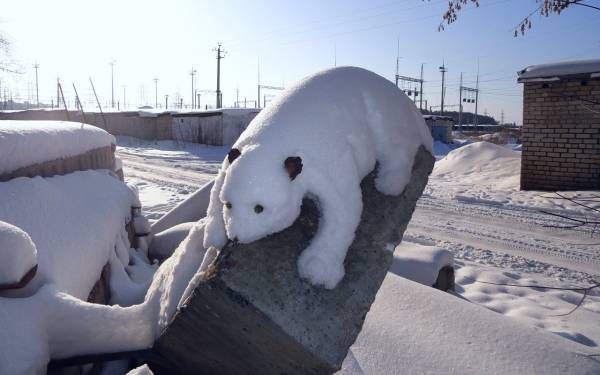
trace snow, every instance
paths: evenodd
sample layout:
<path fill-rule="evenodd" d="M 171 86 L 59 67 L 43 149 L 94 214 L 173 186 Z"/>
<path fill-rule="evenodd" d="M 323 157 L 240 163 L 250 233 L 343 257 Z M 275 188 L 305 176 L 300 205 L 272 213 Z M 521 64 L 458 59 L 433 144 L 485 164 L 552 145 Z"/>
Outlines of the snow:
<path fill-rule="evenodd" d="M 35 244 L 27 233 L 15 226 L 5 222 L 0 221 L 0 259 L 3 259 L 0 263 L 0 285 L 8 285 L 18 283 L 26 274 L 30 270 L 37 264 L 37 250 Z"/>
<path fill-rule="evenodd" d="M 322 285 L 329 289 L 334 288 L 344 275 L 343 263 L 347 249 L 353 240 L 362 210 L 360 182 L 380 162 L 375 187 L 388 196 L 400 194 L 410 179 L 414 156 L 421 145 L 432 152 L 432 139 L 423 118 L 411 100 L 386 79 L 364 69 L 352 67 L 341 67 L 327 70 L 311 75 L 285 91 L 253 120 L 233 146 L 240 156 L 234 160 L 225 160 L 215 181 L 207 214 L 207 226 L 204 246 L 221 248 L 228 239 L 236 239 L 243 243 L 253 241 L 286 228 L 298 217 L 302 198 L 307 195 L 316 197 L 322 210 L 319 231 L 297 261 L 299 274 L 315 285 Z M 224 209 L 225 202 L 232 207 Z"/>
<path fill-rule="evenodd" d="M 600 59 L 590 59 L 588 60 L 576 60 L 534 65 L 529 66 L 518 72 L 520 82 L 545 79 L 555 80 L 562 76 L 580 74 L 595 74 L 600 73 Z"/>
<path fill-rule="evenodd" d="M 367 316 L 362 330 L 351 349 L 351 353 L 346 360 L 341 374 L 391 374 L 400 372 L 410 374 L 561 374 L 569 373 L 586 374 L 599 373 L 600 363 L 588 355 L 594 352 L 584 346 L 513 319 L 508 319 L 491 311 L 448 294 L 410 281 L 389 272 Z"/>
<path fill-rule="evenodd" d="M 59 290 L 81 299 L 86 299 L 101 270 L 110 258 L 117 236 L 125 231 L 125 225 L 130 216 L 131 194 L 126 185 L 110 175 L 107 171 L 81 171 L 66 175 L 47 178 L 17 178 L 0 184 L 0 220 L 16 226 L 27 232 L 37 247 L 38 269 L 35 277 L 20 293 L 31 294 L 43 284 L 52 283 Z"/>
<path fill-rule="evenodd" d="M 456 261 L 456 292 L 468 300 L 503 315 L 511 318 L 548 331 L 588 347 L 597 348 L 600 344 L 600 325 L 594 323 L 600 321 L 600 292 L 593 289 L 583 302 L 582 306 L 569 315 L 564 315 L 573 310 L 583 297 L 582 292 L 537 288 L 534 286 L 549 286 L 561 288 L 588 287 L 592 282 L 568 283 L 545 277 L 533 277 L 529 274 L 517 271 L 511 271 L 500 269 L 478 267 L 475 263 L 467 261 Z M 528 286 L 520 287 L 488 284 L 490 283 Z"/>
<path fill-rule="evenodd" d="M 28 121 L 2 120 L 0 126 L 0 174 L 8 173 L 20 168 L 47 161 L 78 155 L 91 150 L 115 144 L 115 138 L 103 130 L 94 126 L 80 123 L 61 121 Z"/>
<path fill-rule="evenodd" d="M 127 375 L 152 375 L 153 373 L 146 364 L 142 366 L 140 366 L 128 372 Z"/>
<path fill-rule="evenodd" d="M 597 247 L 589 244 L 598 242 L 591 229 L 567 230 L 549 227 L 557 224 L 556 219 L 539 212 L 541 208 L 568 215 L 575 213 L 577 208 L 544 192 L 520 191 L 515 187 L 504 190 L 496 186 L 506 178 L 518 181 L 519 169 L 520 151 L 496 150 L 497 145 L 484 144 L 474 146 L 481 148 L 486 156 L 479 159 L 475 148 L 455 160 L 456 164 L 465 164 L 461 173 L 432 174 L 405 234 L 402 246 L 423 245 L 446 249 L 453 254 L 456 271 L 456 291 L 475 305 L 491 310 L 500 320 L 513 321 L 524 327 L 536 327 L 537 333 L 551 332 L 565 345 L 598 352 L 600 311 L 597 291 L 590 295 L 578 310 L 566 317 L 550 317 L 573 309 L 582 295 L 575 292 L 554 292 L 533 288 L 513 288 L 487 285 L 470 281 L 469 276 L 482 280 L 567 287 L 588 285 L 600 276 L 600 254 Z M 425 373 L 438 373 L 435 365 L 446 366 L 436 359 L 437 353 L 452 346 L 424 334 L 424 338 L 434 344 L 424 349 L 420 346 L 397 354 L 399 344 L 412 343 L 419 345 L 421 338 L 409 328 L 399 326 L 402 320 L 412 322 L 415 314 L 393 315 L 408 301 L 404 298 L 406 280 L 403 285 L 395 284 L 389 288 L 401 288 L 395 296 L 382 290 L 371 312 L 382 310 L 378 307 L 384 303 L 390 306 L 389 316 L 379 320 L 378 327 L 365 326 L 363 335 L 377 333 L 379 340 L 374 338 L 370 347 L 363 345 L 359 352 L 355 344 L 355 362 L 344 362 L 345 373 L 397 373 L 397 368 L 431 364 Z M 181 169 L 183 177 L 194 172 L 196 179 L 188 179 L 176 196 L 154 201 L 151 195 L 141 195 L 142 203 L 169 211 L 216 175 L 215 159 L 222 160 L 228 150 L 221 147 L 220 152 L 207 146 L 159 142 L 155 150 L 152 143 L 139 140 L 138 154 L 132 163 L 124 159 L 124 166 L 135 175 L 131 180 L 153 189 L 172 188 L 176 171 Z M 436 157 L 440 159 L 470 145 L 469 141 L 457 139 L 450 145 L 435 144 Z M 450 314 L 446 319 L 438 319 L 450 335 L 465 323 Z M 462 345 L 463 350 L 445 353 L 448 357 L 455 355 L 454 362 L 472 357 L 475 362 L 481 351 L 471 353 Z M 487 181 L 471 180 L 480 161 L 488 166 L 480 169 L 489 176 Z M 192 208 L 180 218 L 174 210 L 169 222 L 175 225 L 195 213 Z M 527 366 L 528 359 L 516 355 L 513 366 Z M 429 288 L 416 300 L 422 304 L 430 299 Z M 480 332 L 488 332 L 474 320 L 480 317 L 467 315 L 466 322 L 474 321 Z M 201 207 L 201 197 L 187 203 L 187 207 Z M 185 299 L 198 277 L 196 273 L 181 300 Z M 493 163 L 493 158 L 499 155 L 507 158 L 508 163 Z M 177 169 L 169 167 L 173 153 L 177 155 Z M 444 308 L 459 303 L 453 299 L 443 304 Z M 590 192 L 568 192 L 569 195 L 584 195 Z M 491 373 L 505 373 L 506 366 Z M 497 349 L 490 344 L 488 351 L 492 354 Z M 449 373 L 468 372 L 458 368 Z M 549 368 L 551 364 L 542 366 L 540 372 Z M 371 354 L 374 359 L 367 361 L 363 359 Z M 507 348 L 499 348 L 501 355 Z"/>
<path fill-rule="evenodd" d="M 111 269 L 109 282 L 115 302 L 128 305 L 142 301 L 156 267 L 149 264 L 143 253 L 130 248 L 125 226 L 130 216 L 131 205 L 137 197 L 131 190 L 108 171 L 79 171 L 67 175 L 48 178 L 17 178 L 0 184 L 0 196 L 7 198 L 0 200 L 0 220 L 19 227 L 29 235 L 37 248 L 38 270 L 33 280 L 24 288 L 0 292 L 0 357 L 0 373 L 20 374 L 43 373 L 49 359 L 89 353 L 106 352 L 148 347 L 155 338 L 155 323 L 147 318 L 149 308 L 143 305 L 127 308 L 94 304 L 85 302 L 106 263 L 110 261 Z"/>
<path fill-rule="evenodd" d="M 486 142 L 473 143 L 450 152 L 445 158 L 436 163 L 433 175 L 439 178 L 457 180 L 458 176 L 462 177 L 462 183 L 468 183 L 479 186 L 493 184 L 497 190 L 518 189 L 519 183 L 519 176 L 513 172 L 520 169 L 520 154 L 501 146 Z"/>
<path fill-rule="evenodd" d="M 427 286 L 431 286 L 436 282 L 440 269 L 446 266 L 453 266 L 453 256 L 451 252 L 440 247 L 432 246 L 426 246 L 405 241 L 395 248 L 393 262 L 390 268 L 390 271 L 400 276 Z"/>
<path fill-rule="evenodd" d="M 146 217 L 152 221 L 160 218 L 176 204 L 195 191 L 201 186 L 211 182 L 229 148 L 220 146 L 210 146 L 184 142 L 178 142 L 170 140 L 154 142 L 141 140 L 120 135 L 117 139 L 117 154 L 124 164 L 123 170 L 128 182 L 138 188 L 140 197 L 144 202 L 143 212 Z M 160 231 L 168 228 L 162 227 Z"/>

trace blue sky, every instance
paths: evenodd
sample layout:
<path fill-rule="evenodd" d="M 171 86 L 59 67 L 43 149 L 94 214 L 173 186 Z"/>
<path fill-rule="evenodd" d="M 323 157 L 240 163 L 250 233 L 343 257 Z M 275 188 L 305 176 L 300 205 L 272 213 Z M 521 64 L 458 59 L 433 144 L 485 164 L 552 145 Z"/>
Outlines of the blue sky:
<path fill-rule="evenodd" d="M 122 102 L 124 86 L 128 104 L 154 103 L 154 77 L 159 79 L 159 100 L 162 104 L 166 93 L 172 99 L 179 93 L 187 104 L 191 99 L 191 68 L 197 69 L 196 86 L 204 90 L 214 90 L 216 85 L 216 62 L 213 48 L 221 41 L 228 54 L 222 61 L 222 87 L 224 105 L 232 105 L 238 88 L 240 99 L 256 100 L 257 66 L 260 58 L 261 83 L 269 85 L 286 85 L 314 71 L 336 65 L 356 65 L 372 70 L 390 79 L 394 77 L 397 41 L 400 41 L 400 75 L 419 76 L 420 64 L 424 63 L 425 97 L 430 105 L 440 105 L 441 76 L 437 69 L 444 60 L 448 70 L 446 104 L 458 104 L 459 74 L 463 72 L 466 85 L 474 85 L 479 61 L 481 100 L 479 109 L 497 117 L 504 111 L 506 120 L 520 122 L 522 117 L 521 86 L 516 83 L 516 71 L 528 65 L 559 60 L 600 57 L 600 12 L 580 7 L 572 7 L 559 16 L 547 18 L 533 17 L 534 27 L 523 37 L 513 38 L 513 27 L 535 7 L 535 0 L 482 0 L 479 9 L 472 6 L 460 14 L 459 21 L 438 33 L 437 28 L 447 4 L 447 0 L 347 1 L 193 1 L 189 0 L 155 1 L 83 1 L 68 0 L 40 1 L 20 0 L 1 5 L 0 28 L 12 41 L 12 56 L 23 65 L 23 75 L 8 77 L 4 74 L 0 77 L 23 97 L 32 92 L 34 77 L 32 65 L 36 60 L 40 65 L 40 97 L 46 103 L 55 92 L 56 76 L 60 76 L 68 99 L 73 97 L 71 83 L 75 83 L 84 102 L 91 99 L 88 76 L 92 76 L 102 103 L 110 100 L 110 60 L 115 59 L 115 97 Z M 202 94 L 201 102 L 214 103 L 214 95 Z"/>

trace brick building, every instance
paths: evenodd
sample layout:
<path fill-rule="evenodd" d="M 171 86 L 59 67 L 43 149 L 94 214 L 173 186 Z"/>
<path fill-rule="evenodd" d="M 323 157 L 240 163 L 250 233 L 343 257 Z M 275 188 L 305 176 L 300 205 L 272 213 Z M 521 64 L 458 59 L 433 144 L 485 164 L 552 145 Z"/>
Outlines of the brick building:
<path fill-rule="evenodd" d="M 519 72 L 518 82 L 524 83 L 523 106 L 521 189 L 551 190 L 594 189 L 600 188 L 600 59 L 594 59 L 530 66 Z"/>

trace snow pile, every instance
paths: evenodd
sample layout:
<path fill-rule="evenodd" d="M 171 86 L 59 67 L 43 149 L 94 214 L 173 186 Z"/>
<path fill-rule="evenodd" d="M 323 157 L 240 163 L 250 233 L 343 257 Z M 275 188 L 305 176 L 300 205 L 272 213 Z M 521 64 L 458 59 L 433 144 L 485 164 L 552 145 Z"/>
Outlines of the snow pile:
<path fill-rule="evenodd" d="M 36 275 L 22 293 L 32 293 L 45 283 L 53 283 L 61 291 L 85 300 L 104 266 L 109 260 L 119 234 L 124 232 L 125 225 L 130 216 L 131 194 L 128 188 L 121 182 L 104 171 L 81 171 L 62 176 L 57 176 L 50 178 L 18 178 L 0 184 L 0 220 L 16 226 L 27 232 L 37 246 L 38 268 Z"/>
<path fill-rule="evenodd" d="M 596 74 L 600 73 L 600 59 L 590 59 L 588 60 L 577 60 L 543 64 L 529 66 L 518 72 L 520 82 L 532 80 L 556 80 L 562 76 L 580 74 Z"/>
<path fill-rule="evenodd" d="M 593 353 L 587 347 L 532 327 L 528 325 L 499 315 L 489 310 L 426 286 L 420 285 L 389 273 L 384 282 L 366 318 L 362 331 L 351 349 L 351 353 L 346 360 L 342 374 L 392 374 L 400 372 L 408 374 L 431 374 L 446 373 L 469 374 L 590 374 L 600 372 L 600 363 L 587 355 Z"/>
<path fill-rule="evenodd" d="M 520 171 L 520 154 L 501 146 L 486 142 L 477 142 L 462 147 L 451 152 L 443 159 L 437 162 L 432 175 L 440 179 L 456 180 L 460 176 L 463 184 L 471 184 L 480 186 L 485 185 L 493 185 L 495 189 L 504 190 L 514 190 L 519 188 L 519 178 L 515 171 Z"/>
<path fill-rule="evenodd" d="M 0 124 L 0 174 L 8 173 L 20 168 L 47 161 L 78 155 L 91 150 L 115 144 L 115 138 L 104 130 L 88 124 L 62 121 L 28 121 L 2 120 Z"/>
<path fill-rule="evenodd" d="M 423 118 L 411 100 L 386 79 L 364 69 L 352 67 L 341 67 L 327 70 L 311 75 L 285 91 L 253 120 L 237 141 L 223 164 L 213 187 L 207 215 L 207 226 L 204 246 L 221 248 L 228 238 L 248 243 L 290 226 L 299 215 L 302 198 L 307 195 L 316 196 L 322 209 L 320 227 L 311 244 L 303 252 L 298 261 L 298 272 L 315 285 L 334 288 L 344 275 L 343 263 L 348 246 L 352 243 L 362 210 L 360 182 L 379 163 L 376 188 L 384 194 L 393 195 L 400 194 L 410 179 L 415 154 L 421 145 L 432 152 L 432 139 Z"/>
<path fill-rule="evenodd" d="M 436 281 L 440 269 L 446 266 L 453 266 L 453 256 L 451 252 L 445 249 L 438 247 L 421 245 L 414 243 L 404 241 L 395 249 L 393 262 L 390 268 L 390 272 L 400 276 L 427 286 L 432 286 Z"/>
<path fill-rule="evenodd" d="M 16 226 L 0 221 L 0 259 L 3 259 L 0 263 L 0 285 L 6 285 L 18 283 L 25 275 L 30 270 L 37 264 L 37 250 L 35 245 L 28 234 Z"/>

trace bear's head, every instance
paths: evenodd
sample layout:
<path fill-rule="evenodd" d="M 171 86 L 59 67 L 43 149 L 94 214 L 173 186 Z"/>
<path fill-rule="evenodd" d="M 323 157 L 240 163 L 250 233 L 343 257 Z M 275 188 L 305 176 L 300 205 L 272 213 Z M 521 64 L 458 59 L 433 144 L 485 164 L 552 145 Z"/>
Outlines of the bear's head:
<path fill-rule="evenodd" d="M 228 153 L 229 166 L 219 198 L 223 204 L 223 217 L 228 238 L 243 243 L 252 242 L 270 234 L 278 232 L 290 226 L 299 215 L 303 194 L 297 178 L 302 170 L 302 159 L 297 156 L 290 156 L 275 160 L 262 151 L 260 146 L 245 148 L 242 152 L 234 148 Z"/>

